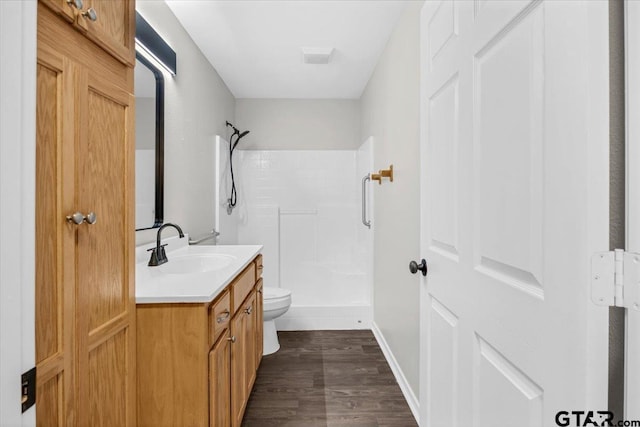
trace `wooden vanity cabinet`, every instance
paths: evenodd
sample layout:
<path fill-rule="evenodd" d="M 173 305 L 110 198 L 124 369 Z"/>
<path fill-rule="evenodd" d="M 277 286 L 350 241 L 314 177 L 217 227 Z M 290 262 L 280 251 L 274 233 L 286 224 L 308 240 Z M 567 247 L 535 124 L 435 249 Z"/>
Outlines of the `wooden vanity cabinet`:
<path fill-rule="evenodd" d="M 212 303 L 187 303 L 138 304 L 137 308 L 138 426 L 169 427 L 180 426 L 223 427 L 240 426 L 248 398 L 255 380 L 258 361 L 256 356 L 257 336 L 262 334 L 262 323 L 257 323 L 261 306 L 257 305 L 257 287 L 262 285 L 261 280 L 256 284 L 256 264 L 254 259 Z"/>

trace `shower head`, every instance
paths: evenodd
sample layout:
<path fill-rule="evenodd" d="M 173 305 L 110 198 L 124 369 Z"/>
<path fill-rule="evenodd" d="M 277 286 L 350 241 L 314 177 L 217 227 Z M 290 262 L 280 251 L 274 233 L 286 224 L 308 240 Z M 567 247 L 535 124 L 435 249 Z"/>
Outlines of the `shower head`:
<path fill-rule="evenodd" d="M 250 133 L 248 130 L 241 133 L 240 132 L 236 130 L 236 131 L 234 134 L 236 135 L 236 139 L 235 142 L 232 147 L 232 151 L 236 147 L 240 139 Z"/>

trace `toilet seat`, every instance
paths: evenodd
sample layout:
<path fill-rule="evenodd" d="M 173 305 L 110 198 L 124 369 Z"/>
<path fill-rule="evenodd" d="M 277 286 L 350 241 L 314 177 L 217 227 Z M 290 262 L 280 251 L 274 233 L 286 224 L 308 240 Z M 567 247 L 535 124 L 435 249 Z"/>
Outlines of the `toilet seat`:
<path fill-rule="evenodd" d="M 266 300 L 272 300 L 283 299 L 291 295 L 291 291 L 287 289 L 272 287 L 268 287 L 264 286 L 263 289 L 263 298 Z"/>
<path fill-rule="evenodd" d="M 291 291 L 287 289 L 277 288 L 263 287 L 263 299 L 264 303 L 263 308 L 265 312 L 274 311 L 284 309 L 289 307 L 291 303 Z M 267 317 L 271 317 L 268 314 Z"/>

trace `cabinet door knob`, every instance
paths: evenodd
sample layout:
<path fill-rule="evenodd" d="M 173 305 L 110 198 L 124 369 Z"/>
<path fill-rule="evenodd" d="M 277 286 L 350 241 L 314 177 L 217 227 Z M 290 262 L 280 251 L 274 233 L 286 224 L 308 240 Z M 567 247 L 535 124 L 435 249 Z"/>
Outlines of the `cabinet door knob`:
<path fill-rule="evenodd" d="M 81 14 L 83 15 L 82 16 L 89 20 L 93 22 L 97 21 L 97 14 L 95 10 L 96 9 L 90 8 Z"/>
<path fill-rule="evenodd" d="M 97 215 L 93 212 L 88 213 L 85 217 L 81 212 L 76 212 L 71 215 L 66 216 L 66 220 L 71 223 L 78 225 L 83 224 L 81 223 L 86 222 L 90 225 L 94 225 L 97 221 Z"/>
<path fill-rule="evenodd" d="M 83 1 L 81 0 L 67 0 L 67 2 L 70 6 L 74 7 L 79 10 L 81 10 L 83 7 Z"/>
<path fill-rule="evenodd" d="M 85 219 L 85 223 L 86 222 L 90 225 L 92 225 L 96 223 L 97 219 L 97 217 L 95 213 L 94 212 L 90 212 L 86 215 Z"/>
<path fill-rule="evenodd" d="M 234 336 L 229 337 L 231 338 L 227 338 L 227 340 L 233 343 L 237 342 L 236 341 L 236 337 Z"/>
<path fill-rule="evenodd" d="M 71 222 L 77 225 L 83 223 L 85 218 L 83 214 L 79 212 L 76 212 L 71 215 L 66 216 L 66 220 L 71 223 Z"/>
<path fill-rule="evenodd" d="M 244 310 L 246 314 L 250 315 L 252 312 L 252 308 L 253 310 L 252 306 L 250 306 Z"/>

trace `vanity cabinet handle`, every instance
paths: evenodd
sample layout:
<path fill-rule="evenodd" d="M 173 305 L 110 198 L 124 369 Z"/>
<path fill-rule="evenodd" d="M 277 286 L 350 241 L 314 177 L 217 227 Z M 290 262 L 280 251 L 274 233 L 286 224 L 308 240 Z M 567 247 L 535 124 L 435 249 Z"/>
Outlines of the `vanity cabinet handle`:
<path fill-rule="evenodd" d="M 227 341 L 229 341 L 233 343 L 237 342 L 236 341 L 236 337 L 234 336 L 229 337 L 231 338 L 227 338 Z"/>
<path fill-rule="evenodd" d="M 79 10 L 80 10 L 83 8 L 83 4 L 82 0 L 67 0 L 67 2 L 70 6 L 74 7 Z"/>
<path fill-rule="evenodd" d="M 89 8 L 88 10 L 82 13 L 82 16 L 89 20 L 93 22 L 97 21 L 98 18 L 97 13 L 94 8 Z"/>
<path fill-rule="evenodd" d="M 67 222 L 73 223 L 79 225 L 86 221 L 90 225 L 96 224 L 97 218 L 96 214 L 93 212 L 88 213 L 86 216 L 80 212 L 76 212 L 71 215 L 66 216 Z"/>
<path fill-rule="evenodd" d="M 223 313 L 224 315 L 216 319 L 217 323 L 222 323 L 227 320 L 230 316 L 230 312 L 229 310 L 225 310 Z"/>
<path fill-rule="evenodd" d="M 92 225 L 96 223 L 97 219 L 97 217 L 95 213 L 93 212 L 89 212 L 85 218 L 85 222 L 86 222 L 90 225 Z"/>
<path fill-rule="evenodd" d="M 253 310 L 252 306 L 249 306 L 248 308 L 244 310 L 245 313 L 249 315 L 252 313 L 252 308 Z"/>
<path fill-rule="evenodd" d="M 263 294 L 263 289 L 262 288 L 257 291 L 259 294 Z"/>

